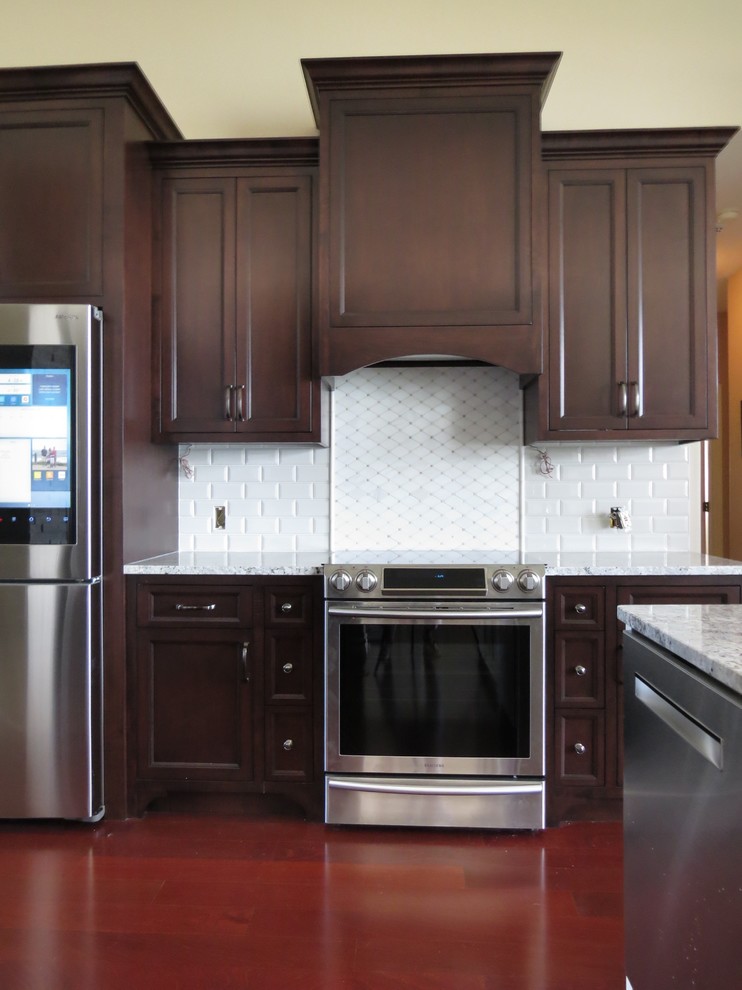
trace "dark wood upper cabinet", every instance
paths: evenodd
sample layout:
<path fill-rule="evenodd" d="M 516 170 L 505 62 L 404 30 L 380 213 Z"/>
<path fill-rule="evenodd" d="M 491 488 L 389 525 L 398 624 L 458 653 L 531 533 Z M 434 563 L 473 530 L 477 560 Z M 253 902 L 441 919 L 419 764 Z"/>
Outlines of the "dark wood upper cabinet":
<path fill-rule="evenodd" d="M 541 380 L 527 389 L 527 438 L 532 439 L 701 439 L 716 435 L 716 349 L 714 207 L 714 158 L 735 132 L 732 128 L 695 130 L 556 133 L 542 135 L 548 194 L 548 370 Z"/>
<path fill-rule="evenodd" d="M 4 297 L 65 298 L 71 296 L 98 296 L 102 295 L 103 111 L 94 107 L 77 110 L 39 110 L 22 112 L 0 111 L 0 226 L 4 232 L 0 244 L 0 294 Z"/>
<path fill-rule="evenodd" d="M 278 139 L 271 141 L 181 142 L 171 146 L 153 145 L 152 154 L 156 169 L 155 225 L 157 358 L 160 388 L 156 397 L 155 436 L 159 439 L 210 442 L 239 439 L 266 442 L 320 440 L 319 382 L 313 378 L 312 323 L 312 228 L 317 149 L 315 140 Z"/>
<path fill-rule="evenodd" d="M 500 364 L 522 373 L 538 373 L 543 365 L 538 273 L 542 261 L 540 213 L 542 209 L 539 110 L 560 55 L 547 54 L 303 60 L 303 65 L 320 134 L 320 243 L 318 300 L 321 374 L 336 375 L 379 361 L 415 354 L 448 354 Z"/>

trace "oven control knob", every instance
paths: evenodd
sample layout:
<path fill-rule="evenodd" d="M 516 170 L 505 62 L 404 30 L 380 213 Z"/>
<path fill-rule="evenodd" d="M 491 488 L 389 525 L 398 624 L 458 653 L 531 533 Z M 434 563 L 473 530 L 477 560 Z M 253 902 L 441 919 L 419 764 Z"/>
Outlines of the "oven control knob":
<path fill-rule="evenodd" d="M 529 569 L 525 569 L 518 574 L 518 585 L 525 594 L 537 590 L 540 584 L 540 578 L 537 573 Z"/>
<path fill-rule="evenodd" d="M 361 570 L 356 577 L 356 585 L 359 590 L 367 593 L 372 592 L 378 583 L 376 575 L 371 570 Z"/>
<path fill-rule="evenodd" d="M 352 579 L 349 573 L 344 570 L 340 570 L 333 572 L 329 579 L 329 583 L 334 590 L 340 592 L 345 592 L 351 584 Z"/>
<path fill-rule="evenodd" d="M 499 569 L 492 575 L 492 584 L 495 590 L 502 593 L 507 592 L 511 587 L 514 581 L 513 575 L 508 571 L 503 569 Z"/>

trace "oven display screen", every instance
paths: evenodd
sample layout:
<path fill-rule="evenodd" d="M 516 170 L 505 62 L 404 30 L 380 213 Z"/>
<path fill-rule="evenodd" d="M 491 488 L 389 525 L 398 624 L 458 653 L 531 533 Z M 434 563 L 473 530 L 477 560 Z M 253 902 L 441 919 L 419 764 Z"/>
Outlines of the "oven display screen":
<path fill-rule="evenodd" d="M 485 592 L 486 588 L 485 571 L 480 567 L 458 567 L 454 568 L 438 567 L 385 567 L 383 581 L 384 591 L 459 591 L 464 590 Z"/>

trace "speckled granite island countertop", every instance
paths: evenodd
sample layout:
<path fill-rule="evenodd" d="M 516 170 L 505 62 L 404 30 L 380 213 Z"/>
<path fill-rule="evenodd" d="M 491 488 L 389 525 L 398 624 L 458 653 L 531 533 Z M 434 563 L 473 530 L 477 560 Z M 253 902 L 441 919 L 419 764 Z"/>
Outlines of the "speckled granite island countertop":
<path fill-rule="evenodd" d="M 742 605 L 726 604 L 707 605 L 675 605 L 619 606 L 617 613 L 619 619 L 636 632 L 679 657 L 742 696 Z"/>

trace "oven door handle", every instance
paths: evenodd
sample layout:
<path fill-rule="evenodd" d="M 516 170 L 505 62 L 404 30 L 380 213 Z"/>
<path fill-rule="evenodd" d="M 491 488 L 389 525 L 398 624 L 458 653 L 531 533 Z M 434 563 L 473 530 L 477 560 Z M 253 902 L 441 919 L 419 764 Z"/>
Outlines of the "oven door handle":
<path fill-rule="evenodd" d="M 470 610 L 426 609 L 402 609 L 386 608 L 382 609 L 349 607 L 345 607 L 341 605 L 328 605 L 327 610 L 328 615 L 344 616 L 348 617 L 353 616 L 364 618 L 387 618 L 394 619 L 415 618 L 428 619 L 436 616 L 446 619 L 491 620 L 521 618 L 540 618 L 544 615 L 542 607 L 510 608 L 489 611 L 474 609 Z"/>
<path fill-rule="evenodd" d="M 543 781 L 524 782 L 513 782 L 469 783 L 458 781 L 454 783 L 439 782 L 409 783 L 382 782 L 365 779 L 349 778 L 345 779 L 327 778 L 327 784 L 329 788 L 380 793 L 418 794 L 425 795 L 489 795 L 539 793 L 544 789 Z"/>

